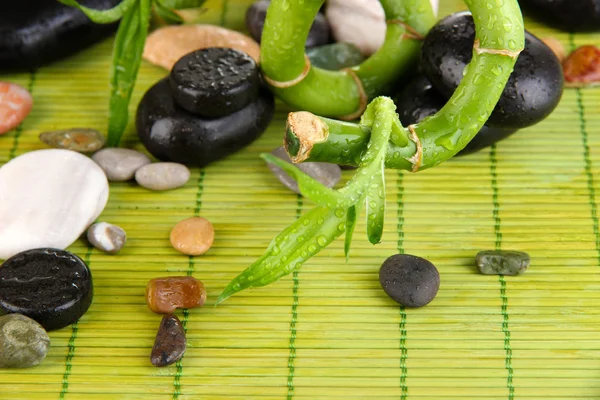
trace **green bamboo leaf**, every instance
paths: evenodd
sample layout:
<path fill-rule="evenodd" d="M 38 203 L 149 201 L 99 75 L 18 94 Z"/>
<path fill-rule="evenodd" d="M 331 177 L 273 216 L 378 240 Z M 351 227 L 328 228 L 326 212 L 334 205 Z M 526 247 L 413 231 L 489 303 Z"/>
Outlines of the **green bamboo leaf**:
<path fill-rule="evenodd" d="M 110 84 L 111 88 L 111 94 L 109 102 L 109 115 L 107 144 L 112 147 L 117 147 L 128 122 L 128 107 L 135 84 L 149 27 L 150 7 L 151 0 L 141 0 L 136 5 L 125 13 L 117 31 L 113 51 L 113 64 Z"/>
<path fill-rule="evenodd" d="M 182 17 L 174 12 L 170 9 L 162 5 L 162 2 L 158 1 L 153 2 L 154 8 L 157 15 L 166 22 L 172 24 L 181 24 L 184 22 Z"/>
<path fill-rule="evenodd" d="M 173 9 L 177 9 L 175 10 L 190 8 L 197 8 L 202 6 L 205 2 L 205 0 L 158 0 L 164 8 Z"/>
<path fill-rule="evenodd" d="M 385 192 L 384 169 L 384 161 L 382 158 L 379 170 L 375 175 L 368 188 L 366 194 L 367 235 L 370 243 L 375 244 L 380 243 L 383 232 L 385 209 Z"/>
<path fill-rule="evenodd" d="M 344 230 L 343 222 L 345 218 L 345 214 L 340 217 L 336 216 L 335 211 L 322 207 L 317 207 L 299 218 L 276 237 L 265 252 L 258 260 L 232 280 L 220 295 L 216 304 L 219 304 L 234 294 L 252 287 L 258 287 L 267 285 L 298 268 L 306 261 L 341 235 Z"/>
<path fill-rule="evenodd" d="M 297 167 L 269 153 L 261 153 L 260 156 L 263 160 L 280 168 L 295 179 L 302 194 L 311 200 L 316 204 L 324 207 L 333 208 L 340 208 L 345 209 L 349 206 L 350 202 L 347 196 L 345 196 L 338 192 L 325 186 L 310 176 L 305 173 Z"/>
<path fill-rule="evenodd" d="M 344 253 L 347 262 L 349 259 L 349 254 L 351 243 L 357 220 L 357 205 L 352 205 L 347 211 L 347 216 L 345 226 L 345 230 Z"/>
<path fill-rule="evenodd" d="M 123 17 L 126 12 L 133 7 L 138 0 L 124 0 L 113 8 L 105 10 L 99 10 L 86 7 L 81 5 L 75 0 L 57 0 L 66 5 L 80 9 L 92 22 L 100 24 L 107 24 L 115 22 Z"/>

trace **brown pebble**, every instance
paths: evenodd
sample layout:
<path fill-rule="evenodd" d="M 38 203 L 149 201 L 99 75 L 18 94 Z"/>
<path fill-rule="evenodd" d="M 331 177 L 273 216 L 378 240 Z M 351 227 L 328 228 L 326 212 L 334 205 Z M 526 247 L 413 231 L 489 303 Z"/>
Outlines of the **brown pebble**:
<path fill-rule="evenodd" d="M 184 254 L 194 256 L 206 253 L 212 245 L 214 240 L 214 229 L 212 224 L 207 219 L 200 217 L 193 217 L 181 221 L 175 225 L 170 234 L 170 241 L 173 247 L 178 251 Z"/>
<path fill-rule="evenodd" d="M 190 276 L 175 276 L 169 277 L 155 278 L 149 281 L 146 287 L 146 299 L 149 309 L 156 313 L 163 314 L 173 313 L 177 309 L 185 309 L 200 307 L 205 303 L 207 296 L 206 290 L 202 282 Z"/>
<path fill-rule="evenodd" d="M 170 314 L 163 317 L 157 333 L 154 345 L 152 349 L 151 358 L 152 365 L 159 367 L 164 367 L 173 364 L 182 358 L 186 349 L 186 340 L 184 327 L 177 316 Z"/>
<path fill-rule="evenodd" d="M 563 68 L 565 80 L 565 86 L 570 87 L 582 87 L 596 85 L 600 84 L 600 49 L 592 45 L 586 45 L 578 48 L 571 53 L 563 62 Z"/>
<path fill-rule="evenodd" d="M 251 38 L 238 32 L 217 26 L 200 24 L 198 25 L 191 25 L 169 26 L 157 29 L 147 37 L 143 55 L 144 59 L 154 64 L 170 70 L 177 61 L 185 55 L 196 50 L 213 47 L 221 47 L 230 48 L 247 53 L 258 63 L 260 58 L 260 49 L 258 43 Z"/>
<path fill-rule="evenodd" d="M 555 54 L 561 63 L 566 57 L 566 52 L 564 47 L 562 43 L 557 39 L 553 37 L 546 37 L 542 38 L 542 40 Z"/>
<path fill-rule="evenodd" d="M 55 148 L 60 148 L 85 153 L 96 152 L 105 146 L 105 139 L 103 135 L 96 130 L 87 128 L 73 128 L 66 130 L 57 130 L 44 132 L 40 134 L 39 139 L 46 144 Z"/>

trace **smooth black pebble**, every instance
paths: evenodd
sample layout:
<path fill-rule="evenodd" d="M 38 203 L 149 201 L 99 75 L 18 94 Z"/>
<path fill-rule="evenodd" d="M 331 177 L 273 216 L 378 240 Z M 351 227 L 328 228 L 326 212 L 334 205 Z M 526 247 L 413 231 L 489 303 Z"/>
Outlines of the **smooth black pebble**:
<path fill-rule="evenodd" d="M 272 94 L 264 89 L 260 91 L 257 99 L 244 108 L 230 115 L 215 119 L 206 119 L 195 116 L 176 105 L 167 79 L 163 79 L 148 90 L 138 106 L 136 124 L 139 137 L 147 150 L 160 160 L 203 166 L 240 150 L 258 138 L 267 128 L 272 118 L 274 110 L 274 99 Z"/>
<path fill-rule="evenodd" d="M 438 291 L 440 284 L 440 277 L 437 269 L 432 263 L 425 259 L 416 256 L 404 254 L 397 254 L 388 258 L 381 267 L 379 273 L 380 284 L 387 295 L 402 306 L 409 307 L 421 307 L 426 305 L 434 299 Z"/>
<path fill-rule="evenodd" d="M 36 321 L 48 331 L 59 329 L 67 326 L 79 320 L 88 309 L 92 301 L 93 295 L 93 289 L 91 272 L 83 260 L 77 256 L 65 250 L 42 248 L 22 252 L 6 260 L 0 268 L 0 310 L 6 313 L 16 313 L 25 315 Z"/>
<path fill-rule="evenodd" d="M 401 121 L 404 126 L 417 123 L 423 119 L 438 112 L 445 104 L 447 100 L 435 90 L 427 78 L 423 75 L 419 75 L 411 80 L 400 93 L 396 95 L 393 99 L 397 107 L 397 112 Z M 516 129 L 506 129 L 489 127 L 484 125 L 477 134 L 468 144 L 464 149 L 460 151 L 457 155 L 464 155 L 476 152 L 493 144 L 511 135 L 517 131 Z"/>
<path fill-rule="evenodd" d="M 580 32 L 591 31 L 600 31 L 600 0 L 518 0 L 526 15 L 535 17 L 555 27 L 568 31 Z"/>
<path fill-rule="evenodd" d="M 97 24 L 93 22 L 80 11 L 75 8 L 62 4 L 55 0 L 20 0 L 18 1 L 4 1 L 0 9 L 0 70 L 26 70 L 36 68 L 73 54 L 109 36 L 116 30 L 118 23 L 110 24 Z M 122 0 L 82 0 L 80 4 L 96 9 L 107 9 L 116 6 Z"/>
<path fill-rule="evenodd" d="M 521 129 L 535 124 L 546 118 L 555 108 L 561 99 L 564 80 L 560 61 L 549 47 L 529 32 L 525 31 L 525 48 L 518 57 L 515 67 L 493 112 L 486 123 L 488 126 L 509 129 Z M 475 27 L 472 16 L 467 11 L 448 16 L 436 24 L 428 33 L 423 44 L 421 56 L 421 65 L 424 73 L 438 91 L 447 99 L 451 97 L 462 79 L 465 66 L 471 61 L 475 36 Z"/>
<path fill-rule="evenodd" d="M 254 3 L 247 9 L 245 21 L 246 21 L 246 26 L 251 36 L 260 43 L 265 20 L 267 11 L 270 4 L 270 0 L 259 0 Z M 305 45 L 307 47 L 321 46 L 330 43 L 330 28 L 325 16 L 322 12 L 318 12 L 309 32 Z"/>
<path fill-rule="evenodd" d="M 253 59 L 245 53 L 230 48 L 207 48 L 190 53 L 179 59 L 173 67 L 169 76 L 169 83 L 174 97 L 178 105 L 194 115 L 209 118 L 216 118 L 226 116 L 242 109 L 255 100 L 258 95 L 260 84 L 258 67 Z"/>
<path fill-rule="evenodd" d="M 150 359 L 152 364 L 157 367 L 164 367 L 173 364 L 182 358 L 186 349 L 186 342 L 185 331 L 181 322 L 176 315 L 168 314 L 162 318 L 152 351 Z"/>

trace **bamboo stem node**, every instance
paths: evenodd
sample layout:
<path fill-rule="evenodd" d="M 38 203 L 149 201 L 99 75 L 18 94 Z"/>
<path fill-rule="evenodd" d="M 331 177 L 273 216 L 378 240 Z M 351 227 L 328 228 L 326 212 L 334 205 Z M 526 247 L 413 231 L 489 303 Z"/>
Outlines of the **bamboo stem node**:
<path fill-rule="evenodd" d="M 409 138 L 415 143 L 416 147 L 416 151 L 414 155 L 407 160 L 411 162 L 412 166 L 411 172 L 417 173 L 422 163 L 423 157 L 423 149 L 422 144 L 412 124 L 407 127 L 410 133 Z"/>
<path fill-rule="evenodd" d="M 265 74 L 262 74 L 266 82 L 271 86 L 278 88 L 289 88 L 296 85 L 304 80 L 304 79 L 309 73 L 311 68 L 311 64 L 310 60 L 306 54 L 304 56 L 305 61 L 305 65 L 303 70 L 300 75 L 293 79 L 288 81 L 282 82 L 274 80 L 270 78 Z"/>
<path fill-rule="evenodd" d="M 498 49 L 480 48 L 480 39 L 475 39 L 473 47 L 477 55 L 486 54 L 490 54 L 506 56 L 516 59 L 521 52 L 521 50 L 513 51 L 506 49 Z"/>
<path fill-rule="evenodd" d="M 361 80 L 355 72 L 355 71 L 350 68 L 345 68 L 341 70 L 345 72 L 354 80 L 358 91 L 359 97 L 359 108 L 353 113 L 346 115 L 337 117 L 341 120 L 348 121 L 352 121 L 357 119 L 361 117 L 365 110 L 368 104 L 368 97 L 365 91 L 363 84 Z"/>

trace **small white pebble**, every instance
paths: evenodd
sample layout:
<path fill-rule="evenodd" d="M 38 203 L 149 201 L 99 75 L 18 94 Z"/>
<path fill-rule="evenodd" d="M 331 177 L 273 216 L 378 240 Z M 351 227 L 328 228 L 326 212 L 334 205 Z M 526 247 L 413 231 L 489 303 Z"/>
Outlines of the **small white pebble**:
<path fill-rule="evenodd" d="M 152 190 L 159 191 L 174 189 L 183 186 L 189 181 L 190 175 L 190 171 L 185 165 L 171 162 L 161 162 L 146 165 L 138 169 L 135 174 L 135 178 L 138 184 L 145 188 Z"/>
<path fill-rule="evenodd" d="M 114 254 L 120 251 L 126 242 L 126 233 L 121 227 L 104 222 L 100 222 L 93 225 L 88 229 L 87 236 L 90 243 L 96 248 L 102 251 L 110 254 Z"/>

